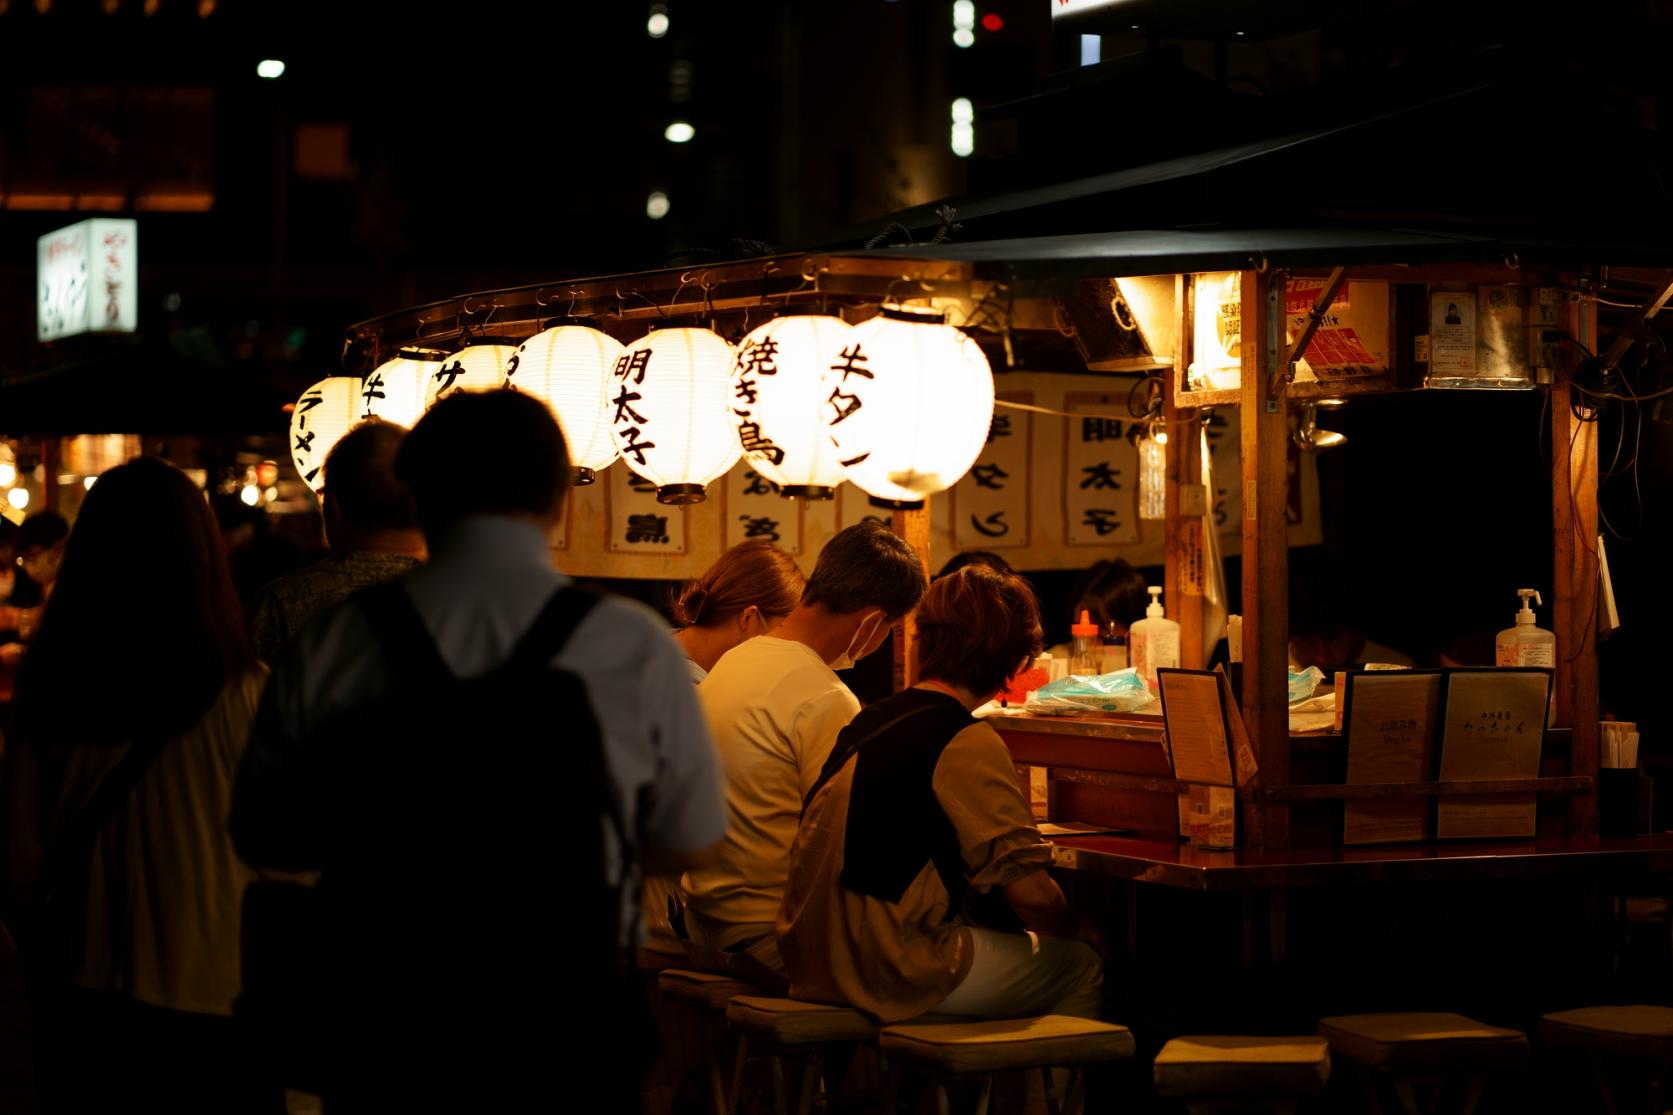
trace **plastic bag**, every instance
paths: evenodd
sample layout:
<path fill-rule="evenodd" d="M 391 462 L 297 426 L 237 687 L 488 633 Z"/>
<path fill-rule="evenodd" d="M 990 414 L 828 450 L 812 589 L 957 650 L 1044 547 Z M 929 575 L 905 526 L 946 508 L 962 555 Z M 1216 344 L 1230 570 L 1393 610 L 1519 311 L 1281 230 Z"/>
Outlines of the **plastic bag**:
<path fill-rule="evenodd" d="M 1049 714 L 1079 711 L 1131 712 L 1150 704 L 1153 698 L 1147 685 L 1136 669 L 1130 668 L 1121 671 L 1099 675 L 1073 675 L 1050 682 L 1030 693 L 1025 707 L 1027 712 Z"/>
<path fill-rule="evenodd" d="M 1298 673 L 1292 669 L 1288 673 L 1288 703 L 1292 705 L 1311 699 L 1324 674 L 1318 667 L 1309 667 L 1304 671 Z"/>

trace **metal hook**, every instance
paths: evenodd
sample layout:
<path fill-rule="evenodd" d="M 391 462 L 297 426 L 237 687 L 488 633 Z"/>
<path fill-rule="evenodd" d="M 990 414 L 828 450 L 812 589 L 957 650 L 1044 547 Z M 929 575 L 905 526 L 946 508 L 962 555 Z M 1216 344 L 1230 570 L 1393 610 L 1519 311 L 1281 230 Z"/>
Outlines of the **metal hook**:
<path fill-rule="evenodd" d="M 550 304 L 543 298 L 545 287 L 539 287 L 536 292 L 534 298 L 536 306 L 543 309 Z"/>
<path fill-rule="evenodd" d="M 575 309 L 580 291 L 575 287 L 571 287 L 569 292 L 570 296 L 569 308 L 566 312 L 566 316 L 573 318 L 575 315 Z"/>

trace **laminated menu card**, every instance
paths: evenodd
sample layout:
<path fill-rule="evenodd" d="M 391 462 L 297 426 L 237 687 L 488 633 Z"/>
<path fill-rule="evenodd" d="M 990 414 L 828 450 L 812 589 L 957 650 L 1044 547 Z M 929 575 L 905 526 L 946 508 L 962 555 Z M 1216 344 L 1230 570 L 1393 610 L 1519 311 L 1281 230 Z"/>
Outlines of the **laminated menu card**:
<path fill-rule="evenodd" d="M 1489 781 L 1538 778 L 1551 679 L 1549 669 L 1501 669 L 1449 670 L 1444 680 L 1440 773 L 1440 781 Z M 1437 837 L 1444 839 L 1531 838 L 1535 833 L 1537 798 L 1534 793 L 1444 796 L 1437 800 Z"/>
<path fill-rule="evenodd" d="M 1423 783 L 1431 779 L 1442 692 L 1442 675 L 1437 670 L 1345 673 L 1346 784 Z M 1344 801 L 1344 845 L 1356 845 L 1425 840 L 1430 801 L 1423 797 L 1349 798 Z"/>

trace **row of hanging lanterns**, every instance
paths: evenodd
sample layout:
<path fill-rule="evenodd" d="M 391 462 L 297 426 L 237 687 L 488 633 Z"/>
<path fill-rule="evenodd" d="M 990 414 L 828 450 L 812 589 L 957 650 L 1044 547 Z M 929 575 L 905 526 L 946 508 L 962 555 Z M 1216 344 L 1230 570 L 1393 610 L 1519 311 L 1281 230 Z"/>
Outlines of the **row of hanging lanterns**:
<path fill-rule="evenodd" d="M 752 330 L 735 347 L 710 329 L 661 327 L 625 346 L 587 324 L 562 318 L 519 345 L 498 337 L 471 339 L 455 354 L 403 350 L 364 378 L 332 377 L 308 389 L 292 416 L 293 455 L 299 472 L 318 491 L 325 454 L 353 424 L 371 417 L 410 426 L 429 405 L 455 391 L 509 388 L 528 392 L 550 404 L 565 433 L 579 485 L 620 457 L 630 470 L 656 485 L 662 503 L 693 504 L 742 457 L 787 497 L 829 499 L 839 484 L 849 480 L 884 506 L 913 506 L 956 483 L 974 463 L 989 435 L 994 400 L 991 368 L 977 343 L 937 315 L 890 306 L 857 327 L 825 313 L 786 313 Z"/>

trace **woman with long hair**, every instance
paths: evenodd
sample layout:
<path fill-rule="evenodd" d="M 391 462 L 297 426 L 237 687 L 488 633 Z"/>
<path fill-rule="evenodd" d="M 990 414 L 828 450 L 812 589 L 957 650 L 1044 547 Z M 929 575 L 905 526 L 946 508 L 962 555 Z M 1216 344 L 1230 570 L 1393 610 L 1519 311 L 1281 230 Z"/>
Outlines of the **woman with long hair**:
<path fill-rule="evenodd" d="M 694 680 L 700 682 L 726 652 L 754 635 L 767 634 L 793 610 L 800 600 L 805 581 L 793 558 L 770 543 L 761 540 L 743 542 L 726 551 L 702 576 L 686 585 L 672 606 L 677 627 L 675 638 L 686 655 Z"/>
<path fill-rule="evenodd" d="M 229 1015 L 239 986 L 240 902 L 251 871 L 236 858 L 226 830 L 233 780 L 263 684 L 216 527 L 203 496 L 183 473 L 161 460 L 142 457 L 104 473 L 87 496 L 66 548 L 56 587 L 19 675 L 6 753 L 7 865 L 12 898 L 36 911 L 24 959 L 35 975 L 37 1058 L 44 1111 L 146 1110 L 243 1112 L 257 1108 Z"/>

